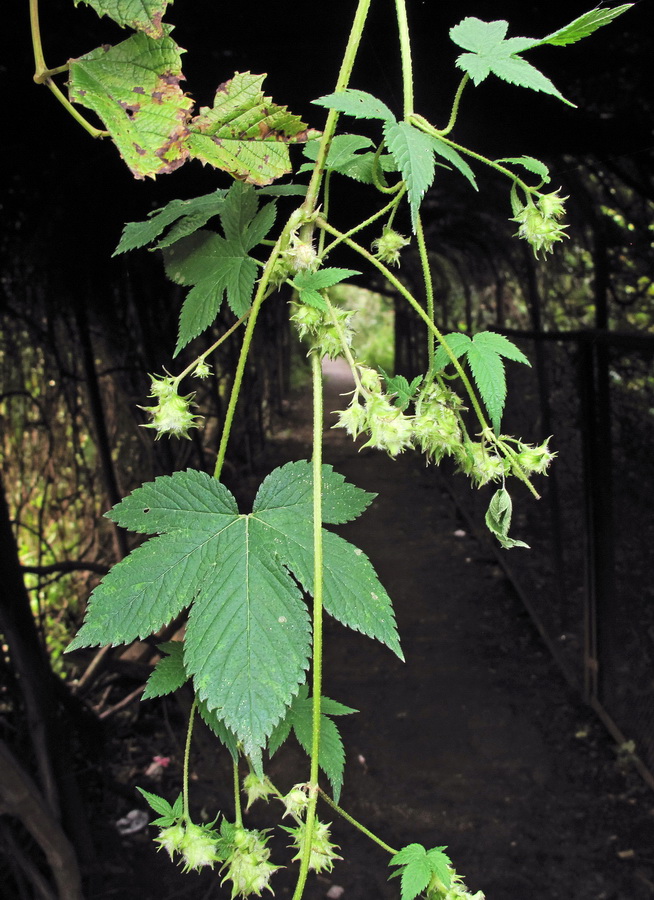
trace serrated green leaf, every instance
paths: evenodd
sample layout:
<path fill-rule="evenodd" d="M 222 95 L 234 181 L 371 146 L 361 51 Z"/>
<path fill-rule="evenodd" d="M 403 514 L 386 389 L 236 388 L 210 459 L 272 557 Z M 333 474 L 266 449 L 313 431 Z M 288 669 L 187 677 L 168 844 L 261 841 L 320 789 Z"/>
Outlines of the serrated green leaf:
<path fill-rule="evenodd" d="M 331 783 L 335 802 L 338 802 L 342 788 L 345 757 L 342 741 L 336 725 L 330 720 L 329 715 L 354 714 L 355 710 L 322 696 L 321 701 L 321 716 L 319 762 L 320 767 Z M 303 685 L 289 708 L 283 721 L 277 726 L 268 744 L 271 757 L 293 731 L 298 741 L 309 757 L 312 751 L 312 724 L 313 710 L 307 687 Z"/>
<path fill-rule="evenodd" d="M 457 359 L 467 353 L 471 340 L 467 335 L 459 332 L 454 332 L 443 336 L 444 341 L 454 354 Z M 435 373 L 440 371 L 452 361 L 442 345 L 439 345 L 434 356 L 433 371 Z"/>
<path fill-rule="evenodd" d="M 610 22 L 633 6 L 634 4 L 630 3 L 611 8 L 595 9 L 579 17 L 567 25 L 544 38 L 537 45 L 547 44 L 558 46 L 562 46 L 579 41 Z"/>
<path fill-rule="evenodd" d="M 431 135 L 432 145 L 435 152 L 458 170 L 470 183 L 475 190 L 479 190 L 474 173 L 468 164 L 458 152 L 443 141 Z"/>
<path fill-rule="evenodd" d="M 163 477 L 138 489 L 111 511 L 110 518 L 142 532 L 161 532 L 116 565 L 92 594 L 83 626 L 70 648 L 127 642 L 158 630 L 185 607 L 191 606 L 185 637 L 184 668 L 193 678 L 197 696 L 241 742 L 260 769 L 261 748 L 297 692 L 307 666 L 310 647 L 309 615 L 297 582 L 311 590 L 313 566 L 313 508 L 307 500 L 307 481 L 300 483 L 310 464 L 306 462 L 277 469 L 263 484 L 251 515 L 239 515 L 233 496 L 206 473 L 189 471 Z M 382 641 L 400 653 L 392 608 L 367 559 L 350 544 L 325 531 L 325 608 L 346 624 Z M 369 495 L 347 484 L 327 466 L 325 516 L 339 522 L 355 517 L 367 505 Z"/>
<path fill-rule="evenodd" d="M 505 336 L 491 331 L 477 333 L 473 338 L 473 343 L 508 359 L 522 363 L 530 367 L 531 365 L 528 359 L 518 347 Z"/>
<path fill-rule="evenodd" d="M 278 507 L 293 509 L 298 516 L 313 520 L 313 475 L 311 462 L 303 460 L 288 463 L 274 470 L 262 483 L 257 493 L 253 506 L 253 512 Z M 367 508 L 377 495 L 351 484 L 329 464 L 322 464 L 322 512 L 323 522 L 327 524 L 343 524 L 359 517 Z"/>
<path fill-rule="evenodd" d="M 419 844 L 414 843 L 405 847 L 392 857 L 388 865 L 401 866 L 401 872 L 395 874 L 401 874 L 401 900 L 412 900 L 426 888 L 430 881 L 432 872 L 425 848 Z"/>
<path fill-rule="evenodd" d="M 308 305 L 324 312 L 328 311 L 328 306 L 326 301 L 319 292 L 310 290 L 304 290 L 298 293 L 300 302 Z"/>
<path fill-rule="evenodd" d="M 301 272 L 294 276 L 293 283 L 299 292 L 308 291 L 319 291 L 335 285 L 349 278 L 361 274 L 361 271 L 342 268 L 330 267 L 326 267 L 314 272 L 306 271 Z"/>
<path fill-rule="evenodd" d="M 238 740 L 235 734 L 225 724 L 220 717 L 220 710 L 216 709 L 209 710 L 206 701 L 198 701 L 197 706 L 197 710 L 200 716 L 209 729 L 216 735 L 221 742 L 228 750 L 233 759 L 237 761 L 239 757 L 238 746 Z"/>
<path fill-rule="evenodd" d="M 152 38 L 158 38 L 163 35 L 162 18 L 168 5 L 173 0 L 75 0 L 75 7 L 81 2 L 92 7 L 99 16 L 107 15 L 121 26 L 144 32 Z"/>
<path fill-rule="evenodd" d="M 520 37 L 505 39 L 508 23 L 504 20 L 485 22 L 475 17 L 468 17 L 450 30 L 450 37 L 459 47 L 472 52 L 461 54 L 456 61 L 456 66 L 468 73 L 477 86 L 492 73 L 510 83 L 556 96 L 568 105 L 575 106 L 563 96 L 548 78 L 517 54 L 538 45 L 538 39 Z"/>
<path fill-rule="evenodd" d="M 199 230 L 187 238 L 182 239 L 164 250 L 164 263 L 168 277 L 176 283 L 193 286 L 186 298 L 180 316 L 179 335 L 174 355 L 212 324 L 217 316 L 224 296 L 235 315 L 241 318 L 249 308 L 259 265 L 248 252 L 264 238 L 274 223 L 276 209 L 273 201 L 257 212 L 258 200 L 253 187 L 235 181 L 224 200 L 219 214 L 225 237 L 208 230 Z"/>
<path fill-rule="evenodd" d="M 124 160 L 136 178 L 140 179 L 170 172 L 179 167 L 190 156 L 186 144 L 192 100 L 184 94 L 179 86 L 181 79 L 181 50 L 169 35 L 172 26 L 164 26 L 164 36 L 156 40 L 141 32 L 113 47 L 101 47 L 82 57 L 70 61 L 70 100 L 94 111 L 103 121 Z"/>
<path fill-rule="evenodd" d="M 508 549 L 519 547 L 529 549 L 529 545 L 524 542 L 507 537 L 510 528 L 512 515 L 512 500 L 506 488 L 501 488 L 496 491 L 491 500 L 485 516 L 485 522 L 490 531 L 496 536 L 503 548 Z"/>
<path fill-rule="evenodd" d="M 494 160 L 499 163 L 507 163 L 521 166 L 525 168 L 529 171 L 537 175 L 546 183 L 550 182 L 549 170 L 547 166 L 539 160 L 529 156 L 522 156 L 520 157 L 508 157 Z"/>
<path fill-rule="evenodd" d="M 369 119 L 380 119 L 386 122 L 395 122 L 396 118 L 389 108 L 382 102 L 367 92 L 355 89 L 349 88 L 342 91 L 323 96 L 312 102 L 317 105 L 333 109 L 356 118 Z"/>
<path fill-rule="evenodd" d="M 334 139 L 330 148 L 326 162 L 326 169 L 366 184 L 373 184 L 373 171 L 375 164 L 375 153 L 366 149 L 374 145 L 371 139 L 358 135 L 337 135 Z M 390 154 L 381 154 L 377 161 L 378 166 L 383 172 L 396 170 L 395 162 Z M 317 160 L 319 142 L 313 141 L 307 143 L 304 148 L 304 156 L 313 161 Z M 299 168 L 298 173 L 312 170 L 313 166 L 308 163 Z"/>
<path fill-rule="evenodd" d="M 427 851 L 427 859 L 429 863 L 432 874 L 438 878 L 446 889 L 450 887 L 451 881 L 451 859 L 444 853 L 445 847 L 436 847 Z"/>
<path fill-rule="evenodd" d="M 136 785 L 136 788 L 144 798 L 152 809 L 160 815 L 168 817 L 174 817 L 174 810 L 170 803 L 163 798 L 155 794 L 151 793 Z"/>
<path fill-rule="evenodd" d="M 401 410 L 406 410 L 416 395 L 423 378 L 418 376 L 409 384 L 408 380 L 402 375 L 390 376 L 385 373 L 382 368 L 381 370 L 385 380 L 388 395 L 394 398 L 394 405 Z"/>
<path fill-rule="evenodd" d="M 183 641 L 171 641 L 161 645 L 157 648 L 165 654 L 159 661 L 148 678 L 145 690 L 142 696 L 143 700 L 167 695 L 179 689 L 188 681 L 189 677 L 185 669 L 183 659 Z"/>
<path fill-rule="evenodd" d="M 212 109 L 204 106 L 190 124 L 187 145 L 192 156 L 228 172 L 236 178 L 258 185 L 266 185 L 291 171 L 288 147 L 289 143 L 302 143 L 317 136 L 318 132 L 312 131 L 296 116 L 264 95 L 261 87 L 265 76 L 247 73 L 237 73 L 217 89 Z"/>
<path fill-rule="evenodd" d="M 157 248 L 161 249 L 177 240 L 194 232 L 201 228 L 214 216 L 220 212 L 227 194 L 227 190 L 219 189 L 209 194 L 187 200 L 173 200 L 164 207 L 150 213 L 147 220 L 140 222 L 132 222 L 125 225 L 120 241 L 113 256 L 153 243 L 169 225 L 175 223 L 166 236 L 157 244 Z"/>
<path fill-rule="evenodd" d="M 384 135 L 389 150 L 395 161 L 407 188 L 414 233 L 417 226 L 417 217 L 420 204 L 426 191 L 432 184 L 435 172 L 434 149 L 434 139 L 406 122 L 384 122 Z"/>

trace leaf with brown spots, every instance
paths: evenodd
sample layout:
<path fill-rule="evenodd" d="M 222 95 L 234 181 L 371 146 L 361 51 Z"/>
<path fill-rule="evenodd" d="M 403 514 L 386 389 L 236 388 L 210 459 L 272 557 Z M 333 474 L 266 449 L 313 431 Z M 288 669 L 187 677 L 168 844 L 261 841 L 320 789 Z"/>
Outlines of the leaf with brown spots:
<path fill-rule="evenodd" d="M 173 0 L 75 0 L 76 7 L 81 2 L 91 6 L 100 17 L 106 15 L 123 27 L 129 27 L 137 31 L 141 31 L 153 38 L 161 38 L 164 34 L 162 19 L 168 5 Z"/>
<path fill-rule="evenodd" d="M 170 37 L 171 26 L 164 26 L 164 36 L 156 40 L 141 32 L 113 47 L 101 47 L 71 62 L 69 88 L 71 101 L 93 110 L 101 118 L 129 168 L 136 178 L 152 177 L 172 171 L 182 165 L 190 156 L 186 144 L 192 101 L 179 87 L 183 77 L 181 70 L 181 49 Z"/>
<path fill-rule="evenodd" d="M 265 76 L 248 73 L 238 73 L 218 88 L 212 108 L 204 107 L 190 124 L 188 146 L 192 156 L 230 173 L 236 178 L 259 186 L 267 185 L 291 171 L 288 149 L 289 143 L 302 143 L 318 136 L 316 131 L 308 129 L 301 119 L 263 95 L 261 86 Z"/>

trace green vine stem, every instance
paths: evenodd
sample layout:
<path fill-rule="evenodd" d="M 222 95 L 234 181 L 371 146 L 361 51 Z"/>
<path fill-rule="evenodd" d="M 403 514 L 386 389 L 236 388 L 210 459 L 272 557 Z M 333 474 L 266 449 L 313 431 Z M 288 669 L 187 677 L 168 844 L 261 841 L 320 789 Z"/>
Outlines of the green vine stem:
<path fill-rule="evenodd" d="M 323 400 L 321 358 L 314 350 L 311 355 L 313 398 L 313 448 L 312 463 L 313 485 L 313 546 L 314 552 L 312 685 L 312 742 L 309 789 L 309 801 L 306 814 L 304 838 L 299 872 L 293 900 L 300 900 L 303 894 L 309 869 L 316 812 L 318 789 L 322 679 L 323 628 L 323 549 L 322 526 L 322 472 Z"/>
<path fill-rule="evenodd" d="M 197 367 L 198 363 L 202 362 L 222 344 L 226 340 L 247 320 L 250 315 L 250 310 L 241 317 L 215 342 L 204 352 L 200 355 L 175 378 L 175 384 L 176 386 Z"/>
<path fill-rule="evenodd" d="M 240 783 L 238 762 L 238 758 L 233 760 L 233 783 L 234 795 L 235 817 L 235 825 L 239 828 L 243 828 L 242 807 L 240 789 Z"/>
<path fill-rule="evenodd" d="M 51 76 L 67 72 L 69 68 L 68 64 L 52 69 L 47 68 L 44 58 L 40 27 L 38 0 L 29 0 L 30 24 L 32 42 L 35 65 L 34 81 L 39 84 L 45 84 L 57 99 L 68 112 L 93 138 L 109 136 L 109 132 L 97 128 L 87 121 L 70 102 L 54 82 Z"/>
<path fill-rule="evenodd" d="M 308 214 L 312 214 L 317 205 L 327 157 L 335 132 L 339 114 L 336 110 L 330 109 L 327 118 L 304 204 L 303 205 Z M 334 92 L 344 91 L 348 86 L 369 10 L 371 0 L 359 0 Z M 302 237 L 308 239 L 314 227 L 309 223 L 307 234 Z"/>
<path fill-rule="evenodd" d="M 461 80 L 454 99 L 450 117 L 447 126 L 439 132 L 439 136 L 441 137 L 445 136 L 451 132 L 455 125 L 458 115 L 461 98 L 464 89 L 470 79 L 470 75 L 466 72 Z"/>
<path fill-rule="evenodd" d="M 186 822 L 190 822 L 189 801 L 189 765 L 191 744 L 195 715 L 198 703 L 197 697 L 194 697 L 189 716 L 184 754 L 183 771 L 183 817 Z"/>
<path fill-rule="evenodd" d="M 395 0 L 396 13 L 400 43 L 403 87 L 403 96 L 404 118 L 407 119 L 413 112 L 414 97 L 413 86 L 413 71 L 409 30 L 406 7 L 406 0 Z"/>
<path fill-rule="evenodd" d="M 267 261 L 256 291 L 249 315 L 235 374 L 217 456 L 213 477 L 219 479 L 221 475 L 236 408 L 242 384 L 247 359 L 260 308 L 267 296 L 267 289 L 271 275 L 280 253 L 282 244 L 288 240 L 288 224 L 275 244 Z"/>
<path fill-rule="evenodd" d="M 391 847 L 362 824 L 355 819 L 345 810 L 341 807 L 325 792 L 319 788 L 319 795 L 335 812 L 373 841 L 389 853 L 395 855 L 398 851 Z"/>
<path fill-rule="evenodd" d="M 358 224 L 331 242 L 321 254 L 321 260 L 324 260 L 331 251 L 344 240 L 352 236 L 370 225 L 388 213 L 393 215 L 400 201 L 406 192 L 405 185 L 400 191 L 388 204 L 364 221 Z"/>
<path fill-rule="evenodd" d="M 421 217 L 418 214 L 416 234 L 426 296 L 427 308 L 427 314 L 432 323 L 435 323 L 435 313 L 433 283 L 427 249 L 424 234 Z M 435 354 L 435 336 L 433 330 L 428 329 L 427 336 L 428 343 L 427 347 L 428 353 L 428 371 L 432 373 Z"/>

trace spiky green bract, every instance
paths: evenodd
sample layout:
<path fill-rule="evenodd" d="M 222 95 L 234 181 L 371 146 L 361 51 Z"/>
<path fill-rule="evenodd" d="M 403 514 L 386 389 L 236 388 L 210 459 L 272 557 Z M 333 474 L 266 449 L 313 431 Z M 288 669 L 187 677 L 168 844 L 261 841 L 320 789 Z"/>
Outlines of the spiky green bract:
<path fill-rule="evenodd" d="M 306 303 L 318 309 L 325 310 L 327 305 L 319 292 L 361 273 L 356 270 L 342 268 L 326 267 L 316 271 L 306 270 L 298 272 L 293 279 L 293 284 L 298 292 L 300 302 Z"/>
<path fill-rule="evenodd" d="M 471 339 L 463 333 L 452 333 L 444 336 L 445 341 L 457 358 L 466 357 L 468 363 L 481 397 L 485 405 L 496 433 L 498 434 L 506 397 L 506 381 L 502 357 L 530 366 L 528 359 L 515 345 L 504 336 L 493 332 L 481 332 Z M 441 345 L 435 355 L 433 368 L 435 372 L 444 368 L 451 360 Z"/>
<path fill-rule="evenodd" d="M 252 187 L 237 181 L 231 187 L 219 211 L 224 237 L 212 231 L 201 229 L 166 248 L 164 254 L 166 273 L 170 279 L 179 284 L 193 286 L 184 302 L 180 316 L 179 333 L 174 355 L 212 324 L 218 314 L 224 295 L 235 316 L 243 316 L 249 308 L 259 264 L 248 254 L 267 234 L 274 223 L 276 211 L 273 201 L 260 209 L 257 195 Z"/>
<path fill-rule="evenodd" d="M 521 541 L 509 537 L 508 532 L 510 528 L 512 515 L 512 502 L 508 491 L 502 486 L 494 495 L 490 502 L 485 518 L 486 524 L 489 529 L 498 539 L 503 548 L 508 549 L 519 547 L 529 549 L 529 545 Z"/>
<path fill-rule="evenodd" d="M 338 802 L 343 782 L 345 759 L 342 741 L 337 727 L 330 716 L 350 714 L 357 711 L 326 697 L 321 697 L 321 707 L 319 765 L 330 781 L 335 801 Z M 306 686 L 302 686 L 297 696 L 293 701 L 284 718 L 276 727 L 268 741 L 268 749 L 272 756 L 285 741 L 292 730 L 303 749 L 310 757 L 312 750 L 312 700 L 308 698 L 308 690 Z"/>
<path fill-rule="evenodd" d="M 157 631 L 187 607 L 191 608 L 185 637 L 184 664 L 199 697 L 243 744 L 246 754 L 256 757 L 303 682 L 310 649 L 310 619 L 297 582 L 311 594 L 313 585 L 313 520 L 311 463 L 302 460 L 276 470 L 262 483 L 251 515 L 240 515 L 234 496 L 221 484 L 201 471 L 189 470 L 161 477 L 140 487 L 107 514 L 117 525 L 148 534 L 158 534 L 115 566 L 91 596 L 84 625 L 68 649 L 97 645 L 127 643 Z M 391 602 L 364 554 L 338 536 L 325 531 L 325 609 L 342 623 L 382 642 L 401 655 Z M 371 495 L 347 483 L 328 466 L 324 466 L 324 522 L 337 524 L 356 518 L 371 501 Z"/>
<path fill-rule="evenodd" d="M 158 645 L 158 649 L 164 654 L 155 667 L 148 679 L 142 699 L 149 699 L 166 695 L 174 692 L 179 689 L 185 684 L 189 677 L 185 669 L 183 659 L 183 641 L 171 641 Z"/>
<path fill-rule="evenodd" d="M 444 853 L 445 847 L 439 847 L 428 850 L 422 845 L 417 843 L 412 843 L 403 848 L 391 858 L 389 865 L 402 867 L 390 877 L 401 876 L 401 900 L 413 900 L 431 884 L 433 879 L 437 879 L 445 890 L 450 887 L 451 879 L 451 862 L 448 856 Z"/>

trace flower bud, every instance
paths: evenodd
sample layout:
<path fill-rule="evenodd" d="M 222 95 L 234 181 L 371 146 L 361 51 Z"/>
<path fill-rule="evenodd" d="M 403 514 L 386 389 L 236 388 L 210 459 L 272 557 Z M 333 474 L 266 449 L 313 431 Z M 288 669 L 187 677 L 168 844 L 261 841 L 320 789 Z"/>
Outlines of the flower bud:
<path fill-rule="evenodd" d="M 399 265 L 400 259 L 400 251 L 411 242 L 406 238 L 388 226 L 384 226 L 381 237 L 373 241 L 372 248 L 375 255 L 380 261 L 393 265 Z"/>
<path fill-rule="evenodd" d="M 267 800 L 270 795 L 275 791 L 270 781 L 266 776 L 260 778 L 253 771 L 244 778 L 243 787 L 247 795 L 247 803 L 246 810 L 248 810 L 255 801 L 259 799 Z"/>
<path fill-rule="evenodd" d="M 178 848 L 185 861 L 183 871 L 197 870 L 205 866 L 213 867 L 214 862 L 220 858 L 216 851 L 217 838 L 214 832 L 206 827 L 190 823 L 186 828 L 185 835 Z"/>
<path fill-rule="evenodd" d="M 185 828 L 181 823 L 178 822 L 168 827 L 161 829 L 158 837 L 153 840 L 160 845 L 158 849 L 165 849 L 172 860 L 176 851 L 180 851 L 185 835 Z"/>
<path fill-rule="evenodd" d="M 296 784 L 283 799 L 285 807 L 284 817 L 289 814 L 298 821 L 302 819 L 308 805 L 309 799 L 303 784 Z"/>
<path fill-rule="evenodd" d="M 329 825 L 316 819 L 314 823 L 311 845 L 309 864 L 309 869 L 319 873 L 324 871 L 332 872 L 334 860 L 343 859 L 335 851 L 339 849 L 337 845 L 330 843 Z M 293 847 L 297 848 L 298 852 L 292 861 L 297 861 L 302 858 L 306 835 L 306 823 L 302 821 L 297 828 L 291 828 L 285 829 L 293 836 Z"/>

